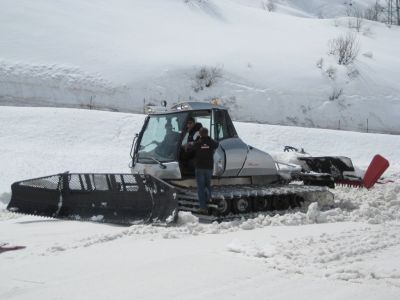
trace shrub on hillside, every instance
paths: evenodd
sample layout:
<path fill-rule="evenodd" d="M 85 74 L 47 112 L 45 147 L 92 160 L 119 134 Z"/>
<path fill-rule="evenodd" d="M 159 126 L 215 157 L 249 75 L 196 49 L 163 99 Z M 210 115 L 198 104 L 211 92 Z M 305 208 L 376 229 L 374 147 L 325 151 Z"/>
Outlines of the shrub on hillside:
<path fill-rule="evenodd" d="M 332 101 L 339 99 L 339 98 L 343 93 L 343 89 L 341 88 L 333 88 L 331 95 L 329 96 L 329 100 Z"/>
<path fill-rule="evenodd" d="M 322 58 L 320 58 L 316 63 L 317 68 L 322 69 L 324 65 L 324 59 Z"/>
<path fill-rule="evenodd" d="M 328 77 L 332 80 L 336 80 L 337 74 L 337 69 L 332 66 L 329 66 L 326 70 L 325 72 Z"/>
<path fill-rule="evenodd" d="M 343 65 L 348 65 L 354 62 L 357 57 L 359 53 L 359 44 L 355 34 L 349 33 L 345 36 L 341 36 L 335 39 L 329 41 L 329 54 L 337 56 L 338 60 L 338 64 Z"/>
<path fill-rule="evenodd" d="M 200 68 L 200 69 L 196 74 L 194 80 L 193 88 L 195 92 L 199 92 L 199 91 L 210 87 L 216 83 L 218 79 L 222 77 L 222 68 L 218 67 L 210 67 L 204 66 Z"/>

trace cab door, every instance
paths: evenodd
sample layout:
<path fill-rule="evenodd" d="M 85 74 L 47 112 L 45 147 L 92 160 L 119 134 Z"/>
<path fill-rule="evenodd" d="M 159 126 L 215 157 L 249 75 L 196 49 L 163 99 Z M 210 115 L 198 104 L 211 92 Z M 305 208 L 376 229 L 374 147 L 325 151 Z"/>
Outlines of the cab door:
<path fill-rule="evenodd" d="M 245 162 L 249 148 L 238 136 L 227 111 L 216 109 L 213 112 L 213 138 L 219 142 L 220 146 L 217 150 L 214 158 L 215 162 L 214 172 L 216 176 L 228 177 L 233 176 L 238 176 Z"/>

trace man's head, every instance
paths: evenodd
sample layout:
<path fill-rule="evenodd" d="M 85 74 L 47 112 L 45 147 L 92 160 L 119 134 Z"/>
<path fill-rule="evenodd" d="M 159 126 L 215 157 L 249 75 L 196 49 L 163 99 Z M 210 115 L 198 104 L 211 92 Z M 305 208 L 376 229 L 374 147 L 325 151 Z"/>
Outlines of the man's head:
<path fill-rule="evenodd" d="M 195 121 L 193 117 L 189 117 L 187 121 L 187 127 L 190 131 L 193 127 L 194 129 L 195 123 Z"/>
<path fill-rule="evenodd" d="M 207 137 L 208 135 L 208 129 L 203 127 L 199 130 L 200 137 Z"/>
<path fill-rule="evenodd" d="M 171 123 L 167 123 L 165 126 L 166 131 L 168 132 L 172 131 L 172 124 Z"/>

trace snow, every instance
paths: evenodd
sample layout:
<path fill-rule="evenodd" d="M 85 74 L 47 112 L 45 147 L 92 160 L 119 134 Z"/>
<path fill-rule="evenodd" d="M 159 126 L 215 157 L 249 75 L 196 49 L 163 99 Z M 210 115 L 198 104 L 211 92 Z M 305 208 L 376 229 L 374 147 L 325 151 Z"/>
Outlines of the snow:
<path fill-rule="evenodd" d="M 95 223 L 18 215 L 5 210 L 10 194 L 10 184 L 15 181 L 65 171 L 128 172 L 129 152 L 133 135 L 141 129 L 144 115 L 60 108 L 0 107 L 0 224 L 0 244 L 25 245 L 27 249 L 0 254 L 0 299 L 108 299 L 112 297 L 123 299 L 158 299 L 162 298 L 193 299 L 234 299 L 253 298 L 284 299 L 398 299 L 400 294 L 400 262 L 397 258 L 400 247 L 400 193 L 399 136 L 244 123 L 235 123 L 239 135 L 248 143 L 271 153 L 276 158 L 287 162 L 293 158 L 293 153 L 283 153 L 283 146 L 289 143 L 316 155 L 349 155 L 358 169 L 365 169 L 374 154 L 379 153 L 389 159 L 391 166 L 384 177 L 395 182 L 376 186 L 370 190 L 339 187 L 332 191 L 335 195 L 334 208 L 322 211 L 316 202 L 306 210 L 291 210 L 283 214 L 263 213 L 248 219 L 237 219 L 228 222 L 205 224 L 189 213 L 179 212 L 178 225 L 167 227 L 136 225 L 125 227 Z"/>
<path fill-rule="evenodd" d="M 0 105 L 85 107 L 128 112 L 143 112 L 143 102 L 157 104 L 164 99 L 171 104 L 179 101 L 219 99 L 231 109 L 235 120 L 302 126 L 363 131 L 367 130 L 376 132 L 399 133 L 400 124 L 399 73 L 400 30 L 396 26 L 389 28 L 383 24 L 365 21 L 359 33 L 355 33 L 360 44 L 360 54 L 354 65 L 347 67 L 338 65 L 335 58 L 328 54 L 328 41 L 355 29 L 349 29 L 344 1 L 338 0 L 285 0 L 276 1 L 277 12 L 268 12 L 262 9 L 261 1 L 225 0 L 140 0 L 94 1 L 19 1 L 3 0 L 0 4 L 0 16 L 2 23 L 0 30 Z M 203 66 L 207 69 L 216 68 L 221 72 L 211 87 L 196 91 L 198 84 L 196 77 Z M 338 99 L 330 102 L 329 95 L 342 89 L 344 94 Z M 351 1 L 363 8 L 373 3 L 373 0 Z M 334 81 L 327 75 L 328 70 L 337 70 Z M 322 59 L 321 68 L 315 65 Z"/>
<path fill-rule="evenodd" d="M 337 233 L 322 233 L 318 236 L 302 236 L 283 241 L 276 240 L 263 246 L 262 241 L 254 241 L 249 244 L 244 244 L 237 240 L 227 245 L 229 251 L 251 257 L 262 259 L 268 268 L 282 270 L 288 273 L 297 274 L 305 274 L 324 278 L 361 283 L 376 281 L 382 281 L 389 286 L 397 286 L 398 272 L 390 268 L 395 266 L 380 266 L 376 269 L 362 262 L 369 259 L 371 255 L 399 244 L 398 226 L 390 225 L 379 229 L 370 227 L 347 229 Z"/>

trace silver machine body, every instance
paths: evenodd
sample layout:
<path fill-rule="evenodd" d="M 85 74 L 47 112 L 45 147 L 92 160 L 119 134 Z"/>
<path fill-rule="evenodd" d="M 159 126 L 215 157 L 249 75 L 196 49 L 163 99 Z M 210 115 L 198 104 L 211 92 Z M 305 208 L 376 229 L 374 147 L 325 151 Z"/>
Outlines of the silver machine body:
<path fill-rule="evenodd" d="M 214 155 L 213 184 L 244 183 L 263 184 L 276 181 L 279 176 L 275 162 L 269 154 L 253 147 L 245 143 L 237 134 L 226 108 L 221 106 L 207 103 L 191 102 L 174 105 L 171 109 L 158 111 L 154 111 L 149 114 L 141 131 L 132 149 L 132 162 L 131 171 L 135 174 L 148 174 L 161 179 L 176 181 L 187 179 L 187 176 L 183 175 L 181 162 L 179 160 L 179 152 L 184 147 L 186 130 L 185 126 L 187 118 L 192 117 L 201 120 L 203 127 L 207 127 L 212 138 L 219 142 L 219 146 Z M 154 159 L 158 155 L 153 154 L 152 150 L 147 153 L 143 150 L 147 145 L 145 143 L 151 140 L 152 135 L 158 135 L 162 126 L 161 122 L 168 122 L 176 127 L 177 133 L 180 137 L 176 143 L 176 150 L 178 154 L 174 157 L 168 160 Z M 178 119 L 182 119 L 182 125 L 178 125 Z M 161 141 L 153 143 L 160 145 Z M 158 127 L 153 129 L 155 123 Z M 153 130 L 154 133 L 148 132 Z"/>

